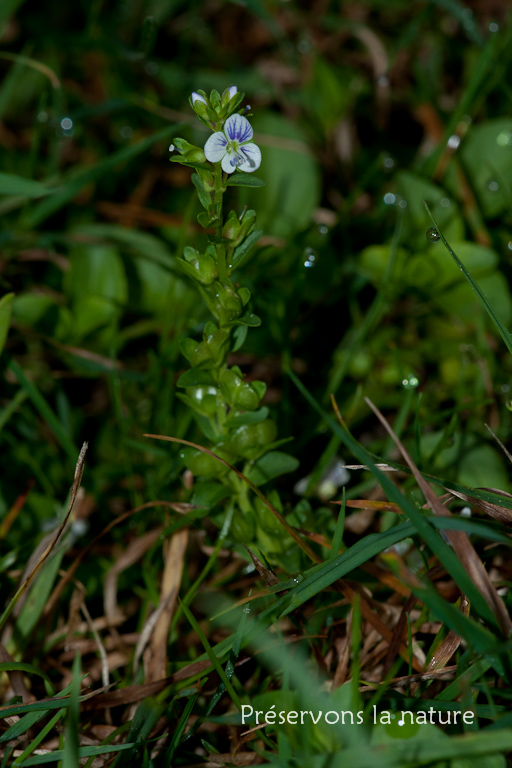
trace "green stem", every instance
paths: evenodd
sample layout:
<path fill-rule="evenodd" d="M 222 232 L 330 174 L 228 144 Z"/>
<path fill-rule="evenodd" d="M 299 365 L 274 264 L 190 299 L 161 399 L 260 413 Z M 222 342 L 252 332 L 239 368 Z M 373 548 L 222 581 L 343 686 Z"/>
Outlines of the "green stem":
<path fill-rule="evenodd" d="M 214 177 L 214 200 L 216 220 L 215 230 L 217 238 L 222 238 L 222 229 L 223 223 L 222 216 L 223 196 L 224 192 L 223 177 L 223 172 L 220 162 L 215 167 L 213 175 Z M 226 279 L 227 275 L 226 249 L 224 245 L 218 243 L 216 246 L 218 271 L 220 280 Z"/>

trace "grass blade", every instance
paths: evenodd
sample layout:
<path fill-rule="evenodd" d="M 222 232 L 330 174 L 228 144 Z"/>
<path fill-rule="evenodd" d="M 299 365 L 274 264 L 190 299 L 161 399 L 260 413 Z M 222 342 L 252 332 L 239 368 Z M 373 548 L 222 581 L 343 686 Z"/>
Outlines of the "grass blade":
<path fill-rule="evenodd" d="M 512 354 L 512 336 L 501 320 L 490 302 L 474 279 L 455 253 L 444 236 L 430 210 L 426 201 L 424 201 L 424 205 L 444 245 L 450 254 L 475 293 L 492 320 L 499 332 L 509 352 Z"/>

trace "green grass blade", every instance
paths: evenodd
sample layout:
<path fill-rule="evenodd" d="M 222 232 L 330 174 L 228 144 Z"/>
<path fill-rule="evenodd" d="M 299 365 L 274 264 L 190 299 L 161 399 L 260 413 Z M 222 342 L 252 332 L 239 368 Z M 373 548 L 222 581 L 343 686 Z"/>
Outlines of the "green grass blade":
<path fill-rule="evenodd" d="M 205 649 L 207 655 L 218 674 L 227 692 L 237 707 L 241 712 L 241 703 L 236 693 L 212 647 L 205 636 L 195 618 L 189 609 L 180 601 L 183 612 L 200 639 Z"/>
<path fill-rule="evenodd" d="M 69 708 L 68 706 L 63 754 L 62 768 L 75 768 L 78 764 L 78 756 L 79 744 L 78 740 L 79 726 L 79 715 L 80 711 L 79 700 L 81 677 L 81 659 L 79 653 L 76 653 L 73 665 Z"/>
<path fill-rule="evenodd" d="M 76 458 L 79 452 L 72 439 L 45 399 L 37 388 L 26 376 L 20 365 L 12 358 L 8 367 L 16 377 L 21 386 L 25 391 L 38 411 L 49 427 L 60 444 L 65 450 L 73 463 L 76 463 Z"/>
<path fill-rule="evenodd" d="M 23 765 L 25 760 L 37 747 L 63 716 L 67 710 L 63 709 L 55 714 L 34 738 L 23 752 L 13 763 L 13 768 L 16 766 Z M 39 714 L 39 718 L 44 716 L 44 712 L 43 714 Z"/>
<path fill-rule="evenodd" d="M 368 467 L 386 494 L 389 500 L 397 503 L 410 520 L 417 532 L 444 566 L 462 591 L 466 594 L 472 605 L 488 623 L 499 631 L 496 620 L 485 599 L 475 586 L 454 552 L 435 529 L 428 517 L 424 516 L 408 498 L 404 496 L 388 477 L 378 469 L 367 451 L 344 429 L 327 414 L 308 391 L 292 370 L 288 368 L 287 372 L 296 386 L 313 408 L 320 414 L 331 429 L 360 462 Z"/>
<path fill-rule="evenodd" d="M 43 671 L 31 664 L 20 662 L 9 661 L 0 663 L 0 672 L 5 671 L 20 671 L 29 674 L 34 674 L 42 677 L 45 682 L 46 691 L 49 696 L 53 696 L 55 693 L 54 687 L 48 675 Z M 0 736 L 0 743 L 2 739 Z"/>
<path fill-rule="evenodd" d="M 424 201 L 425 207 L 444 245 L 450 254 L 484 307 L 500 334 L 509 352 L 512 354 L 512 335 L 504 325 L 490 302 L 474 279 L 455 253 L 444 236 L 430 210 L 426 201 Z"/>
<path fill-rule="evenodd" d="M 54 193 L 55 189 L 50 188 L 39 182 L 13 174 L 0 173 L 0 195 L 19 196 L 27 198 L 39 198 Z"/>

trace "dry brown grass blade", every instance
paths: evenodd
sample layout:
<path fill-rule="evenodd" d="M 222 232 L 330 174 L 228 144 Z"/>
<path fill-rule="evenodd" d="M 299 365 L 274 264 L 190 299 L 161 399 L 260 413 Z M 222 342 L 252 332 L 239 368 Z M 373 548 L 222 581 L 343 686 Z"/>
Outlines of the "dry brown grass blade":
<path fill-rule="evenodd" d="M 146 509 L 161 506 L 170 508 L 181 514 L 185 512 L 184 507 L 190 508 L 193 506 L 162 500 L 147 502 L 133 509 L 123 513 L 110 522 L 93 540 L 86 548 L 82 550 L 63 576 L 53 591 L 44 610 L 43 615 L 45 617 L 53 611 L 65 587 L 73 577 L 77 570 L 81 562 L 85 559 L 101 538 L 111 531 L 114 527 L 135 514 Z"/>
<path fill-rule="evenodd" d="M 246 546 L 244 545 L 245 548 L 249 554 L 259 574 L 268 587 L 274 586 L 279 583 L 279 579 L 272 571 L 265 567 L 261 560 Z"/>
<path fill-rule="evenodd" d="M 359 600 L 360 608 L 362 617 L 379 633 L 384 640 L 391 644 L 393 637 L 393 632 L 374 612 L 364 593 L 356 583 L 350 584 L 341 580 L 335 583 L 336 588 L 353 604 L 357 593 Z M 398 652 L 406 662 L 409 662 L 409 651 L 406 645 L 402 643 L 398 648 Z M 412 660 L 413 667 L 419 672 L 423 670 L 423 663 L 413 655 Z"/>
<path fill-rule="evenodd" d="M 445 533 L 450 543 L 473 582 L 488 602 L 504 635 L 508 636 L 512 629 L 512 623 L 504 604 L 468 537 L 463 531 L 447 530 Z M 440 516 L 451 517 L 449 510 L 444 506 L 425 480 L 416 466 L 402 443 L 396 435 L 387 421 L 374 404 L 366 396 L 365 400 L 391 437 L 400 451 L 416 480 L 425 498 L 434 513 Z"/>
<path fill-rule="evenodd" d="M 384 663 L 384 668 L 383 675 L 386 676 L 394 663 L 400 647 L 406 636 L 407 624 L 407 617 L 415 605 L 416 599 L 414 595 L 409 595 L 403 606 L 397 623 L 394 629 L 392 638 L 388 648 Z"/>
<path fill-rule="evenodd" d="M 461 499 L 480 511 L 501 522 L 510 524 L 512 521 L 512 510 L 494 503 L 486 501 L 452 489 L 447 489 L 452 496 Z M 512 495 L 504 491 L 490 488 L 480 488 L 477 490 L 483 490 L 509 497 Z"/>
<path fill-rule="evenodd" d="M 101 709 L 135 703 L 149 697 L 157 694 L 173 684 L 187 679 L 203 672 L 212 666 L 209 660 L 195 661 L 173 674 L 160 680 L 139 685 L 128 686 L 124 688 L 109 692 L 101 693 L 80 705 L 82 710 Z"/>
<path fill-rule="evenodd" d="M 185 553 L 188 541 L 188 529 L 181 529 L 173 534 L 165 555 L 165 565 L 161 588 L 161 600 L 165 602 L 165 607 L 157 622 L 149 644 L 149 656 L 146 679 L 148 683 L 165 677 L 166 667 L 169 630 L 174 612 L 181 583 Z"/>
<path fill-rule="evenodd" d="M 15 501 L 5 516 L 0 526 L 0 540 L 5 538 L 12 525 L 23 508 L 28 495 L 34 484 L 34 479 L 31 479 L 27 484 L 26 488 L 22 492 Z"/>
<path fill-rule="evenodd" d="M 360 692 L 376 691 L 380 686 L 391 687 L 401 687 L 413 682 L 419 681 L 430 680 L 453 674 L 457 672 L 457 666 L 455 665 L 440 670 L 436 670 L 394 678 L 388 681 L 384 681 L 380 683 L 374 683 L 370 685 L 364 685 L 359 688 Z"/>
<path fill-rule="evenodd" d="M 4 612 L 0 620 L 0 629 L 2 628 L 21 597 L 26 591 L 44 564 L 58 542 L 66 526 L 74 506 L 75 501 L 80 487 L 88 444 L 85 442 L 82 447 L 76 465 L 74 478 L 70 493 L 70 498 L 67 511 L 63 521 L 59 527 L 57 533 L 41 555 L 35 566 L 24 580 L 20 586 Z"/>
<path fill-rule="evenodd" d="M 508 460 L 512 463 L 512 456 L 511 454 L 489 425 L 485 423 L 485 426 L 504 453 Z"/>
<path fill-rule="evenodd" d="M 107 574 L 104 585 L 104 608 L 106 616 L 109 622 L 114 620 L 118 614 L 117 600 L 116 596 L 117 588 L 117 581 L 119 574 L 138 561 L 155 542 L 163 531 L 163 525 L 134 540 L 116 561 Z"/>
<path fill-rule="evenodd" d="M 251 489 L 271 511 L 276 518 L 300 547 L 315 564 L 320 564 L 322 560 L 297 533 L 287 522 L 277 509 L 271 503 L 257 487 L 241 472 L 213 452 L 196 443 L 182 439 L 169 436 L 150 434 L 143 434 L 144 437 L 187 445 L 213 457 L 236 474 L 242 481 L 248 485 Z"/>
<path fill-rule="evenodd" d="M 451 630 L 450 630 L 441 644 L 432 657 L 426 668 L 426 672 L 445 668 L 451 658 L 459 646 L 461 641 L 461 637 Z M 465 616 L 469 616 L 469 602 L 464 595 L 461 598 L 461 603 L 460 610 Z"/>
<path fill-rule="evenodd" d="M 348 507 L 358 509 L 371 509 L 383 511 L 390 511 L 399 514 L 404 514 L 397 504 L 388 501 L 368 500 L 346 500 L 345 504 Z M 334 500 L 329 503 L 341 505 L 343 502 L 339 500 Z"/>

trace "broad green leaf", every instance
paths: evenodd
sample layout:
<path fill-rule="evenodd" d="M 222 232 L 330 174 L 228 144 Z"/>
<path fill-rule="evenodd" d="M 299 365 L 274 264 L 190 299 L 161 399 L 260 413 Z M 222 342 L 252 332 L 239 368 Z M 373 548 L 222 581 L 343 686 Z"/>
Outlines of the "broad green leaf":
<path fill-rule="evenodd" d="M 465 225 L 457 204 L 453 198 L 447 196 L 446 191 L 423 177 L 408 171 L 400 171 L 395 175 L 396 190 L 407 203 L 403 216 L 404 222 L 403 242 L 416 251 L 424 251 L 428 249 L 428 256 L 432 253 L 433 247 L 428 242 L 425 236 L 425 212 L 423 201 L 427 200 L 430 206 L 435 209 L 440 224 L 450 238 L 454 240 L 462 240 L 465 229 Z"/>
<path fill-rule="evenodd" d="M 510 208 L 510 191 L 506 189 L 512 174 L 512 121 L 510 117 L 490 120 L 479 125 L 471 126 L 460 147 L 461 157 L 471 182 L 486 216 L 495 217 Z M 445 236 L 450 240 L 449 236 L 445 231 Z"/>
<path fill-rule="evenodd" d="M 126 275 L 122 261 L 118 251 L 113 245 L 95 245 L 77 247 L 71 254 L 71 269 L 66 277 L 65 285 L 68 295 L 75 301 L 93 296 L 98 296 L 118 305 L 126 303 L 128 296 L 128 287 Z"/>
<path fill-rule="evenodd" d="M 221 484 L 222 483 L 210 482 L 199 483 L 199 482 L 194 485 L 194 493 L 191 500 L 191 503 L 199 507 L 205 507 L 210 509 L 227 497 L 230 493 L 229 487 Z"/>
<path fill-rule="evenodd" d="M 306 136 L 295 123 L 279 115 L 267 113 L 258 115 L 253 119 L 255 142 L 260 146 L 262 153 L 262 165 L 257 171 L 266 185 L 261 189 L 246 189 L 240 191 L 240 200 L 250 208 L 257 210 L 259 223 L 266 234 L 284 237 L 288 237 L 309 226 L 314 209 L 318 206 L 320 199 L 320 177 L 317 163 L 308 145 Z"/>

